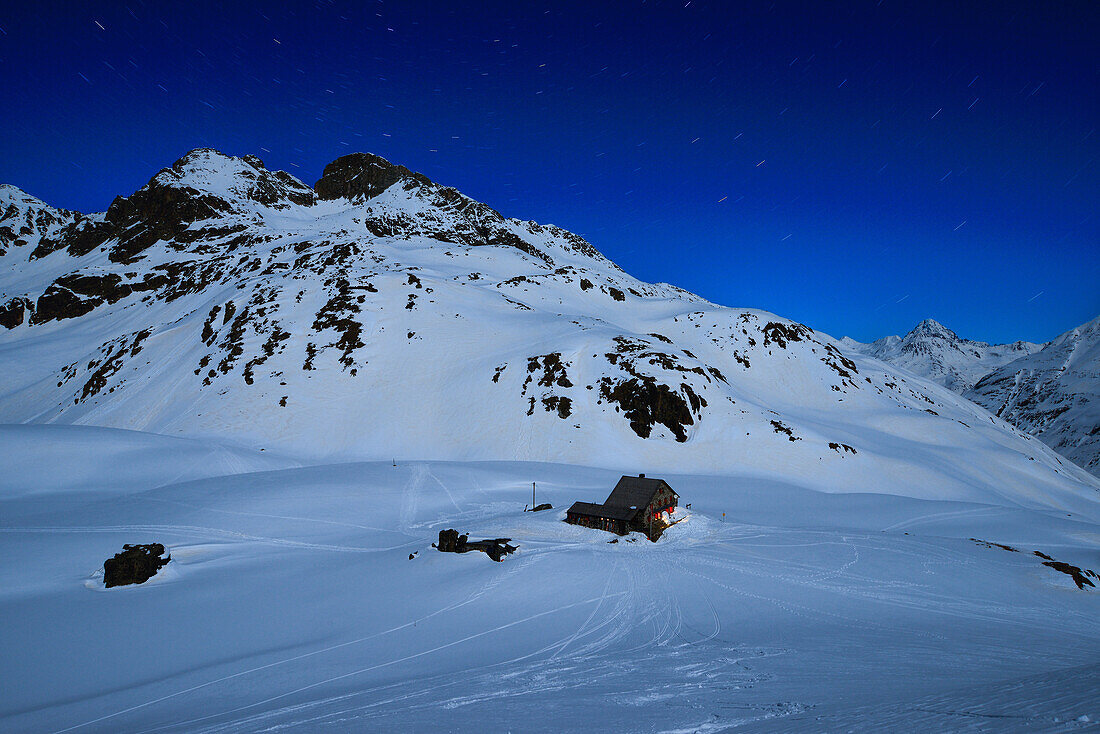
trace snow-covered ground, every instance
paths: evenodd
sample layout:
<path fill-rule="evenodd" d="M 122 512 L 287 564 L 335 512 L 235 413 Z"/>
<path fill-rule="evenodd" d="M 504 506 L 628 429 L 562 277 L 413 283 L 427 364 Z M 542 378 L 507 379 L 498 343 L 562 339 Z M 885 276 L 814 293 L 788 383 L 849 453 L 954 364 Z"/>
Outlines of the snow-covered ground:
<path fill-rule="evenodd" d="M 619 476 L 616 471 L 559 464 L 409 461 L 302 466 L 254 451 L 151 435 L 78 426 L 4 426 L 0 432 L 0 650 L 0 731 L 469 731 L 1073 731 L 1091 728 L 1100 717 L 1100 591 L 1079 591 L 1069 577 L 1043 565 L 1034 550 L 1083 568 L 1100 569 L 1100 509 L 1094 488 L 1066 485 L 1056 511 L 1011 487 L 978 500 L 944 490 L 934 499 L 878 491 L 823 492 L 819 483 L 730 471 L 726 476 L 661 475 L 681 494 L 681 521 L 654 544 L 563 524 L 564 509 L 575 499 L 601 501 Z M 103 589 L 101 563 L 128 543 L 166 543 L 174 560 L 145 586 Z M 476 537 L 511 537 L 520 549 L 499 564 L 480 554 L 440 554 L 429 546 L 440 530 L 453 527 Z M 523 514 L 533 483 L 553 511 Z M 1019 553 L 970 541 L 979 527 L 981 540 L 1015 546 Z"/>
<path fill-rule="evenodd" d="M 774 313 L 720 306 L 667 284 L 643 283 L 620 270 L 584 240 L 559 228 L 516 220 L 376 156 L 352 154 L 331 163 L 314 190 L 257 160 L 196 149 L 102 214 L 65 213 L 7 186 L 0 189 L 0 375 L 0 500 L 0 731 L 605 731 L 1074 729 L 1094 725 L 1100 664 L 1100 590 L 1082 590 L 1034 553 L 1087 569 L 1100 569 L 1100 480 L 966 398 Z M 560 522 L 573 500 L 601 501 L 623 471 L 662 476 L 681 494 L 681 520 L 656 543 L 623 540 Z M 143 587 L 103 588 L 102 563 L 126 544 L 164 542 L 174 560 Z M 447 527 L 481 538 L 510 537 L 520 549 L 498 565 L 482 554 L 439 554 L 430 544 Z M 554 511 L 524 514 L 533 481 Z"/>

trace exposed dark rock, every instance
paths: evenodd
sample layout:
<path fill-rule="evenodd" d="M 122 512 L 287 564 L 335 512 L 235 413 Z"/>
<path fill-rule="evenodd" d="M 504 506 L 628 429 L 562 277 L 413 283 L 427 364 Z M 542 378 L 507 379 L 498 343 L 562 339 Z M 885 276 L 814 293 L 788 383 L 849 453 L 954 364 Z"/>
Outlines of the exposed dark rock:
<path fill-rule="evenodd" d="M 827 355 L 823 360 L 824 364 L 832 369 L 847 381 L 851 378 L 853 374 L 858 374 L 858 369 L 854 362 L 845 356 L 831 344 L 824 345 Z M 858 386 L 853 382 L 849 382 L 854 387 Z"/>
<path fill-rule="evenodd" d="M 366 345 L 361 339 L 363 324 L 353 317 L 361 311 L 358 303 L 353 299 L 347 278 L 339 277 L 332 285 L 333 289 L 329 300 L 317 313 L 313 326 L 314 330 L 333 329 L 339 334 L 339 339 L 334 343 L 321 348 L 334 347 L 341 351 L 340 362 L 345 370 L 357 366 L 352 356 L 355 350 Z M 313 355 L 310 355 L 306 364 L 312 366 Z"/>
<path fill-rule="evenodd" d="M 225 351 L 225 355 L 218 366 L 218 371 L 222 374 L 227 374 L 232 368 L 243 352 L 245 331 L 246 327 L 250 322 L 250 312 L 247 305 L 239 313 L 233 321 L 227 333 L 221 341 L 219 346 Z M 228 304 L 225 313 L 229 314 Z"/>
<path fill-rule="evenodd" d="M 94 275 L 75 273 L 58 278 L 55 282 L 58 285 L 78 294 L 96 298 L 112 303 L 130 294 L 132 290 L 128 284 L 122 282 L 122 278 L 118 274 Z"/>
<path fill-rule="evenodd" d="M 440 530 L 438 544 L 433 544 L 439 551 L 444 552 L 464 553 L 472 551 L 481 551 L 485 553 L 493 560 L 499 562 L 503 560 L 503 556 L 513 553 L 518 547 L 508 544 L 510 538 L 489 539 L 477 541 L 469 541 L 467 534 L 459 534 L 456 529 Z"/>
<path fill-rule="evenodd" d="M 771 424 L 775 433 L 782 433 L 787 435 L 789 441 L 793 442 L 796 441 L 801 440 L 801 438 L 793 434 L 793 429 L 777 420 L 770 420 Z"/>
<path fill-rule="evenodd" d="M 100 347 L 100 351 L 105 355 L 101 363 L 94 361 L 88 364 L 89 369 L 95 368 L 83 387 L 81 395 L 77 399 L 78 403 L 98 394 L 107 384 L 110 378 L 122 368 L 127 356 L 134 357 L 141 351 L 143 342 L 150 334 L 150 330 L 143 330 L 130 336 L 114 340 Z"/>
<path fill-rule="evenodd" d="M 38 259 L 64 247 L 71 256 L 78 257 L 83 256 L 106 242 L 114 236 L 115 228 L 110 223 L 78 217 L 76 220 L 50 236 L 43 237 L 30 256 L 31 260 Z"/>
<path fill-rule="evenodd" d="M 172 240 L 185 231 L 193 222 L 219 217 L 232 211 L 229 203 L 214 196 L 201 194 L 189 188 L 164 185 L 155 178 L 128 198 L 116 197 L 106 212 L 106 222 L 114 227 L 114 235 L 118 237 L 118 243 L 111 248 L 109 259 L 127 265 L 139 259 L 143 251 L 160 240 Z"/>
<path fill-rule="evenodd" d="M 1011 552 L 1019 552 L 1019 550 L 1011 546 L 1003 544 L 982 540 L 975 538 L 970 538 L 971 541 L 987 548 L 997 548 Z"/>
<path fill-rule="evenodd" d="M 0 326 L 11 329 L 22 324 L 29 314 L 33 314 L 33 304 L 29 299 L 22 297 L 12 299 L 0 307 Z"/>
<path fill-rule="evenodd" d="M 1091 579 L 1100 580 L 1100 575 L 1090 570 L 1081 568 L 1061 561 L 1057 561 L 1050 556 L 1040 551 L 1033 551 L 1034 555 L 1043 559 L 1043 565 L 1051 568 L 1065 574 L 1069 575 L 1080 590 L 1084 590 L 1085 586 L 1096 587 Z"/>
<path fill-rule="evenodd" d="M 543 503 L 538 505 L 531 509 L 532 512 L 536 512 L 553 509 L 551 504 L 547 503 Z"/>
<path fill-rule="evenodd" d="M 1069 575 L 1080 590 L 1084 590 L 1086 585 L 1095 588 L 1095 584 L 1087 577 L 1099 578 L 1096 574 L 1088 570 L 1083 570 L 1077 566 L 1073 566 L 1067 563 L 1058 561 L 1044 561 L 1043 565 L 1051 568 L 1065 574 Z"/>
<path fill-rule="evenodd" d="M 421 174 L 413 172 L 403 166 L 392 164 L 379 156 L 367 153 L 353 153 L 341 157 L 326 165 L 321 178 L 316 183 L 314 187 L 318 197 L 323 200 L 331 200 L 339 198 L 353 199 L 359 196 L 370 198 L 378 195 L 394 184 L 403 179 L 411 179 L 422 184 L 431 184 L 430 180 Z"/>
<path fill-rule="evenodd" d="M 705 398 L 697 394 L 691 385 L 681 382 L 678 390 L 658 382 L 656 378 L 637 369 L 636 361 L 644 359 L 650 364 L 665 370 L 702 376 L 709 382 L 711 378 L 700 365 L 689 368 L 680 363 L 678 356 L 652 350 L 653 344 L 633 337 L 617 336 L 614 340 L 617 351 L 605 354 L 610 364 L 619 366 L 631 376 L 627 380 L 603 377 L 600 382 L 600 395 L 604 399 L 617 404 L 631 423 L 631 427 L 641 438 L 648 438 L 654 425 L 661 424 L 666 426 L 681 443 L 687 440 L 686 426 L 694 424 L 696 418 L 701 416 L 700 409 L 708 404 Z"/>
<path fill-rule="evenodd" d="M 570 398 L 551 395 L 543 398 L 543 404 L 548 412 L 557 411 L 559 417 L 563 419 L 567 418 L 571 415 L 572 407 L 572 402 Z"/>
<path fill-rule="evenodd" d="M 782 348 L 786 348 L 788 341 L 800 341 L 811 338 L 812 330 L 801 324 L 794 323 L 790 324 L 784 324 L 776 322 L 768 322 L 763 329 L 764 337 L 764 346 L 775 343 Z"/>
<path fill-rule="evenodd" d="M 69 290 L 56 284 L 51 284 L 43 295 L 39 297 L 30 321 L 32 325 L 44 323 L 48 321 L 79 317 L 93 310 L 103 300 L 92 298 L 82 298 Z"/>
<path fill-rule="evenodd" d="M 117 586 L 143 583 L 154 576 L 159 570 L 171 560 L 170 554 L 166 555 L 165 547 L 159 543 L 142 545 L 123 544 L 123 551 L 104 562 L 104 584 L 107 589 Z"/>
<path fill-rule="evenodd" d="M 48 232 L 56 226 L 79 219 L 82 215 L 67 210 L 44 207 L 36 200 L 20 191 L 14 197 L 22 200 L 22 205 L 10 199 L 11 203 L 0 212 L 0 255 L 5 254 L 9 247 L 21 247 L 27 245 L 31 237 L 36 233 L 41 237 L 48 237 Z"/>
<path fill-rule="evenodd" d="M 687 441 L 687 435 L 684 427 L 695 423 L 687 400 L 678 392 L 663 384 L 658 384 L 653 380 L 634 378 L 617 382 L 609 378 L 602 378 L 600 385 L 600 395 L 609 402 L 616 403 L 623 411 L 635 433 L 643 438 L 648 438 L 654 425 L 661 424 L 670 430 L 679 442 Z"/>
<path fill-rule="evenodd" d="M 146 276 L 146 280 L 134 284 L 126 282 L 117 274 L 100 275 L 81 273 L 74 273 L 60 277 L 51 284 L 39 299 L 30 323 L 38 324 L 53 320 L 58 320 L 78 317 L 105 303 L 113 303 L 131 294 L 136 290 L 147 290 L 158 285 L 157 276 Z"/>
<path fill-rule="evenodd" d="M 1086 586 L 1096 588 L 1096 584 L 1092 580 L 1100 581 L 1100 574 L 1088 569 L 1084 569 L 1055 559 L 1040 551 L 1033 551 L 1033 555 L 1043 559 L 1043 565 L 1070 576 L 1079 590 L 1085 590 Z M 997 548 L 1012 552 L 1020 552 L 1016 548 L 1003 544 L 980 540 L 975 538 L 969 538 L 974 542 L 987 548 Z"/>
<path fill-rule="evenodd" d="M 282 329 L 279 324 L 275 324 L 268 338 L 261 347 L 262 352 L 249 361 L 244 368 L 243 375 L 245 382 L 250 385 L 253 384 L 254 368 L 266 362 L 268 358 L 274 355 L 277 349 L 281 352 L 282 350 L 281 344 L 290 338 L 290 333 Z M 285 399 L 282 404 L 285 406 Z"/>
<path fill-rule="evenodd" d="M 625 294 L 620 290 L 616 288 L 612 287 L 609 288 L 609 292 L 613 299 L 617 301 L 625 301 Z"/>
<path fill-rule="evenodd" d="M 217 334 L 213 327 L 213 324 L 219 313 L 221 306 L 216 304 L 211 310 L 203 324 L 202 331 L 200 337 L 204 344 L 208 346 L 212 345 Z"/>
<path fill-rule="evenodd" d="M 573 387 L 573 383 L 568 378 L 565 364 L 562 363 L 560 353 L 545 354 L 528 358 L 528 372 L 533 373 L 540 369 L 540 359 L 541 363 L 542 374 L 538 381 L 539 386 L 551 387 L 555 385 L 566 388 Z"/>
<path fill-rule="evenodd" d="M 457 530 L 452 529 L 440 530 L 437 547 L 440 552 L 465 552 L 465 546 L 469 535 L 464 534 L 460 535 Z"/>

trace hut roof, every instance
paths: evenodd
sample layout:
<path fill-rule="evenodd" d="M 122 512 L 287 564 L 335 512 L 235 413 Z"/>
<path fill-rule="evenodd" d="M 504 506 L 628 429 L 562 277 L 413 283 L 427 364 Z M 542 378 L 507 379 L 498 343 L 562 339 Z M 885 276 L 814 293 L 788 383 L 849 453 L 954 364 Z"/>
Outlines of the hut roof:
<path fill-rule="evenodd" d="M 623 507 L 614 507 L 601 504 L 582 502 L 575 502 L 567 512 L 608 519 L 629 521 L 637 512 L 637 508 Z"/>
<path fill-rule="evenodd" d="M 629 522 L 633 521 L 637 515 L 645 510 L 653 500 L 655 494 L 662 488 L 667 488 L 678 496 L 664 480 L 635 476 L 622 476 L 604 504 L 576 502 L 570 507 L 569 512 L 589 516 Z"/>
<path fill-rule="evenodd" d="M 615 507 L 643 509 L 649 505 L 657 491 L 663 487 L 667 487 L 672 491 L 664 480 L 640 476 L 622 476 L 617 484 L 605 502 L 607 506 Z"/>

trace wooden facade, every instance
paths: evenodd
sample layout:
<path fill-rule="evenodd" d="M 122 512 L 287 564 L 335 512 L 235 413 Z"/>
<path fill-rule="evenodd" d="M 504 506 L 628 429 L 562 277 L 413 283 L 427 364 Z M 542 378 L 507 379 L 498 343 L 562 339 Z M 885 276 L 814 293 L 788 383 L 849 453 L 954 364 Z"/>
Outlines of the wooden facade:
<path fill-rule="evenodd" d="M 623 535 L 633 531 L 641 532 L 654 541 L 668 525 L 666 515 L 675 512 L 679 496 L 664 480 L 648 478 L 643 474 L 637 476 L 623 476 L 603 504 L 576 502 L 566 513 L 566 522 Z"/>

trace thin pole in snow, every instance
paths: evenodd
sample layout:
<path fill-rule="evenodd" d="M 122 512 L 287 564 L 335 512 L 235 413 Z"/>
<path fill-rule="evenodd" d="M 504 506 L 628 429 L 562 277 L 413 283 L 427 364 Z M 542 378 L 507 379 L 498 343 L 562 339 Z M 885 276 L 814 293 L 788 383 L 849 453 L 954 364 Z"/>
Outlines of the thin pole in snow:
<path fill-rule="evenodd" d="M 532 508 L 536 506 L 535 501 L 535 482 L 532 482 Z"/>

